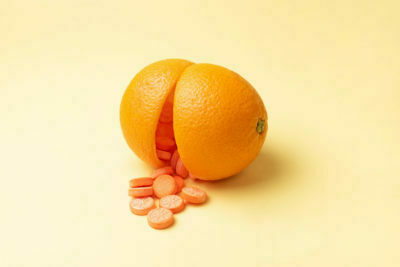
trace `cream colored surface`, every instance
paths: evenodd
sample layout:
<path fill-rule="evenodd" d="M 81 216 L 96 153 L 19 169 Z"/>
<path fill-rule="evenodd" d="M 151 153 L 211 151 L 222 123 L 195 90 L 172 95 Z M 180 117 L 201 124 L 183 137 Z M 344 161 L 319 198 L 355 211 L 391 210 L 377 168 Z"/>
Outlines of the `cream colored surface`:
<path fill-rule="evenodd" d="M 398 1 L 316 1 L 24 1 L 4 1 L 0 1 L 0 180 L 1 225 L 0 236 L 0 266 L 14 267 L 77 266 L 256 266 L 399 266 L 400 208 L 400 25 Z M 128 207 L 127 187 L 129 178 L 147 175 L 151 170 L 135 157 L 124 142 L 119 125 L 118 110 L 123 91 L 135 73 L 151 62 L 168 57 L 177 57 L 223 65 L 238 72 L 258 89 L 268 109 L 270 130 L 262 152 L 252 165 L 236 177 L 220 182 L 198 184 L 209 192 L 210 200 L 205 206 L 188 208 L 176 217 L 176 224 L 168 230 L 156 231 L 147 226 L 146 218 L 132 215 Z"/>

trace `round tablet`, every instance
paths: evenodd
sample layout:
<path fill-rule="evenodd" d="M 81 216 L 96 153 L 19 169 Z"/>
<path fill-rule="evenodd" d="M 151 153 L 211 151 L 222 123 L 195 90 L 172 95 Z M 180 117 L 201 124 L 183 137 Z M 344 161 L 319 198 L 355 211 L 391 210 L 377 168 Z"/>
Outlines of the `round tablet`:
<path fill-rule="evenodd" d="M 157 229 L 163 229 L 167 228 L 173 224 L 174 220 L 173 214 L 169 209 L 163 208 L 157 208 L 150 211 L 147 216 L 148 223 L 152 228 Z"/>
<path fill-rule="evenodd" d="M 184 205 L 185 207 L 183 199 L 179 196 L 175 195 L 167 195 L 169 196 L 162 197 L 160 200 L 160 207 L 165 208 L 170 210 L 174 213 L 177 213 L 184 209 Z"/>
<path fill-rule="evenodd" d="M 140 215 L 147 215 L 154 207 L 155 209 L 155 203 L 153 198 L 151 197 L 144 197 L 142 198 L 135 198 L 131 200 L 130 205 L 130 209 L 133 214 Z"/>

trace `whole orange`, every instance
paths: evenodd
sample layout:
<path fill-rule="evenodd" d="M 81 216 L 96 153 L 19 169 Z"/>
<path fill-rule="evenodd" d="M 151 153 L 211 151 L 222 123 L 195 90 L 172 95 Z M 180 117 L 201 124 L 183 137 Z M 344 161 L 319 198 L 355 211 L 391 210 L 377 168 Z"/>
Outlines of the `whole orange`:
<path fill-rule="evenodd" d="M 156 153 L 155 138 L 157 125 L 164 103 L 173 96 L 173 127 L 177 148 L 183 163 L 191 174 L 201 179 L 208 180 L 216 180 L 231 176 L 239 172 L 251 163 L 259 152 L 265 140 L 267 131 L 267 113 L 261 98 L 251 84 L 236 73 L 220 66 L 209 64 L 194 64 L 186 60 L 174 59 L 167 59 L 152 64 L 146 67 L 136 75 L 128 87 L 123 97 L 120 112 L 121 125 L 125 139 L 130 147 L 141 159 L 150 164 L 157 167 L 164 166 L 165 162 L 159 160 Z"/>

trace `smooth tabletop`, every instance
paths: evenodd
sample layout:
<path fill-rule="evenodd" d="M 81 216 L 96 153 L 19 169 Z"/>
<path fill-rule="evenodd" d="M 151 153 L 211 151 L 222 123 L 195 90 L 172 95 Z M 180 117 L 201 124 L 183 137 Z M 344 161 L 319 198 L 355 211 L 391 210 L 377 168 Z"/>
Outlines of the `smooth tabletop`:
<path fill-rule="evenodd" d="M 400 266 L 399 241 L 400 237 L 400 32 L 399 1 L 344 1 L 253 1 L 16 1 L 0 0 L 0 208 L 0 266 L 10 267 L 165 266 L 218 266 L 335 267 Z M 174 226 L 160 232 L 147 226 L 146 218 L 135 216 L 129 212 L 128 179 L 148 175 L 152 170 L 131 152 L 123 139 L 119 123 L 119 105 L 123 92 L 135 73 L 148 64 L 164 58 L 179 58 L 222 65 L 235 71 L 251 82 L 263 98 L 269 117 L 269 129 L 265 145 L 256 160 L 246 169 L 234 177 L 217 182 L 196 184 L 208 192 L 209 200 L 204 206 L 189 206 L 177 216 Z"/>

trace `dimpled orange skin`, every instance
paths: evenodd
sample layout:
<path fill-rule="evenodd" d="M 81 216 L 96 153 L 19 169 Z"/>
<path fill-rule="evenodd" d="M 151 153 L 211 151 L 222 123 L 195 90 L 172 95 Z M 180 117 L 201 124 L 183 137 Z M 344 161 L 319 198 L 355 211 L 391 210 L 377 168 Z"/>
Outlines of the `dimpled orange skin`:
<path fill-rule="evenodd" d="M 156 129 L 163 105 L 167 98 L 170 92 L 174 89 L 177 82 L 184 69 L 193 63 L 186 60 L 178 59 L 167 59 L 150 64 L 140 71 L 133 79 L 126 90 L 123 96 L 120 108 L 120 122 L 124 137 L 130 147 L 139 158 L 151 165 L 157 167 L 165 166 L 166 163 L 158 159 L 156 152 L 155 137 Z"/>
<path fill-rule="evenodd" d="M 259 152 L 266 138 L 267 126 L 267 113 L 261 98 L 251 84 L 234 72 L 220 66 L 209 64 L 193 64 L 185 69 L 176 86 L 174 99 L 173 118 L 173 124 L 176 142 L 181 159 L 188 171 L 199 179 L 208 180 L 215 180 L 225 178 L 238 173 L 252 162 Z M 264 120 L 265 124 L 263 131 L 259 133 L 256 128 L 259 120 Z"/>
<path fill-rule="evenodd" d="M 265 140 L 268 127 L 266 110 L 260 97 L 254 88 L 244 79 L 239 75 L 225 68 L 210 64 L 194 64 L 186 60 L 174 59 L 168 59 L 151 64 L 139 72 L 134 78 L 128 87 L 123 97 L 120 110 L 120 120 L 124 136 L 131 149 L 144 161 L 156 167 L 166 166 L 166 162 L 159 160 L 156 153 L 155 138 L 156 129 L 162 108 L 170 93 L 175 89 L 173 112 L 173 126 L 177 148 L 186 169 L 197 178 L 205 180 L 216 180 L 231 176 L 239 172 L 251 163 L 259 152 Z M 263 127 L 258 127 L 259 121 L 263 121 Z"/>

